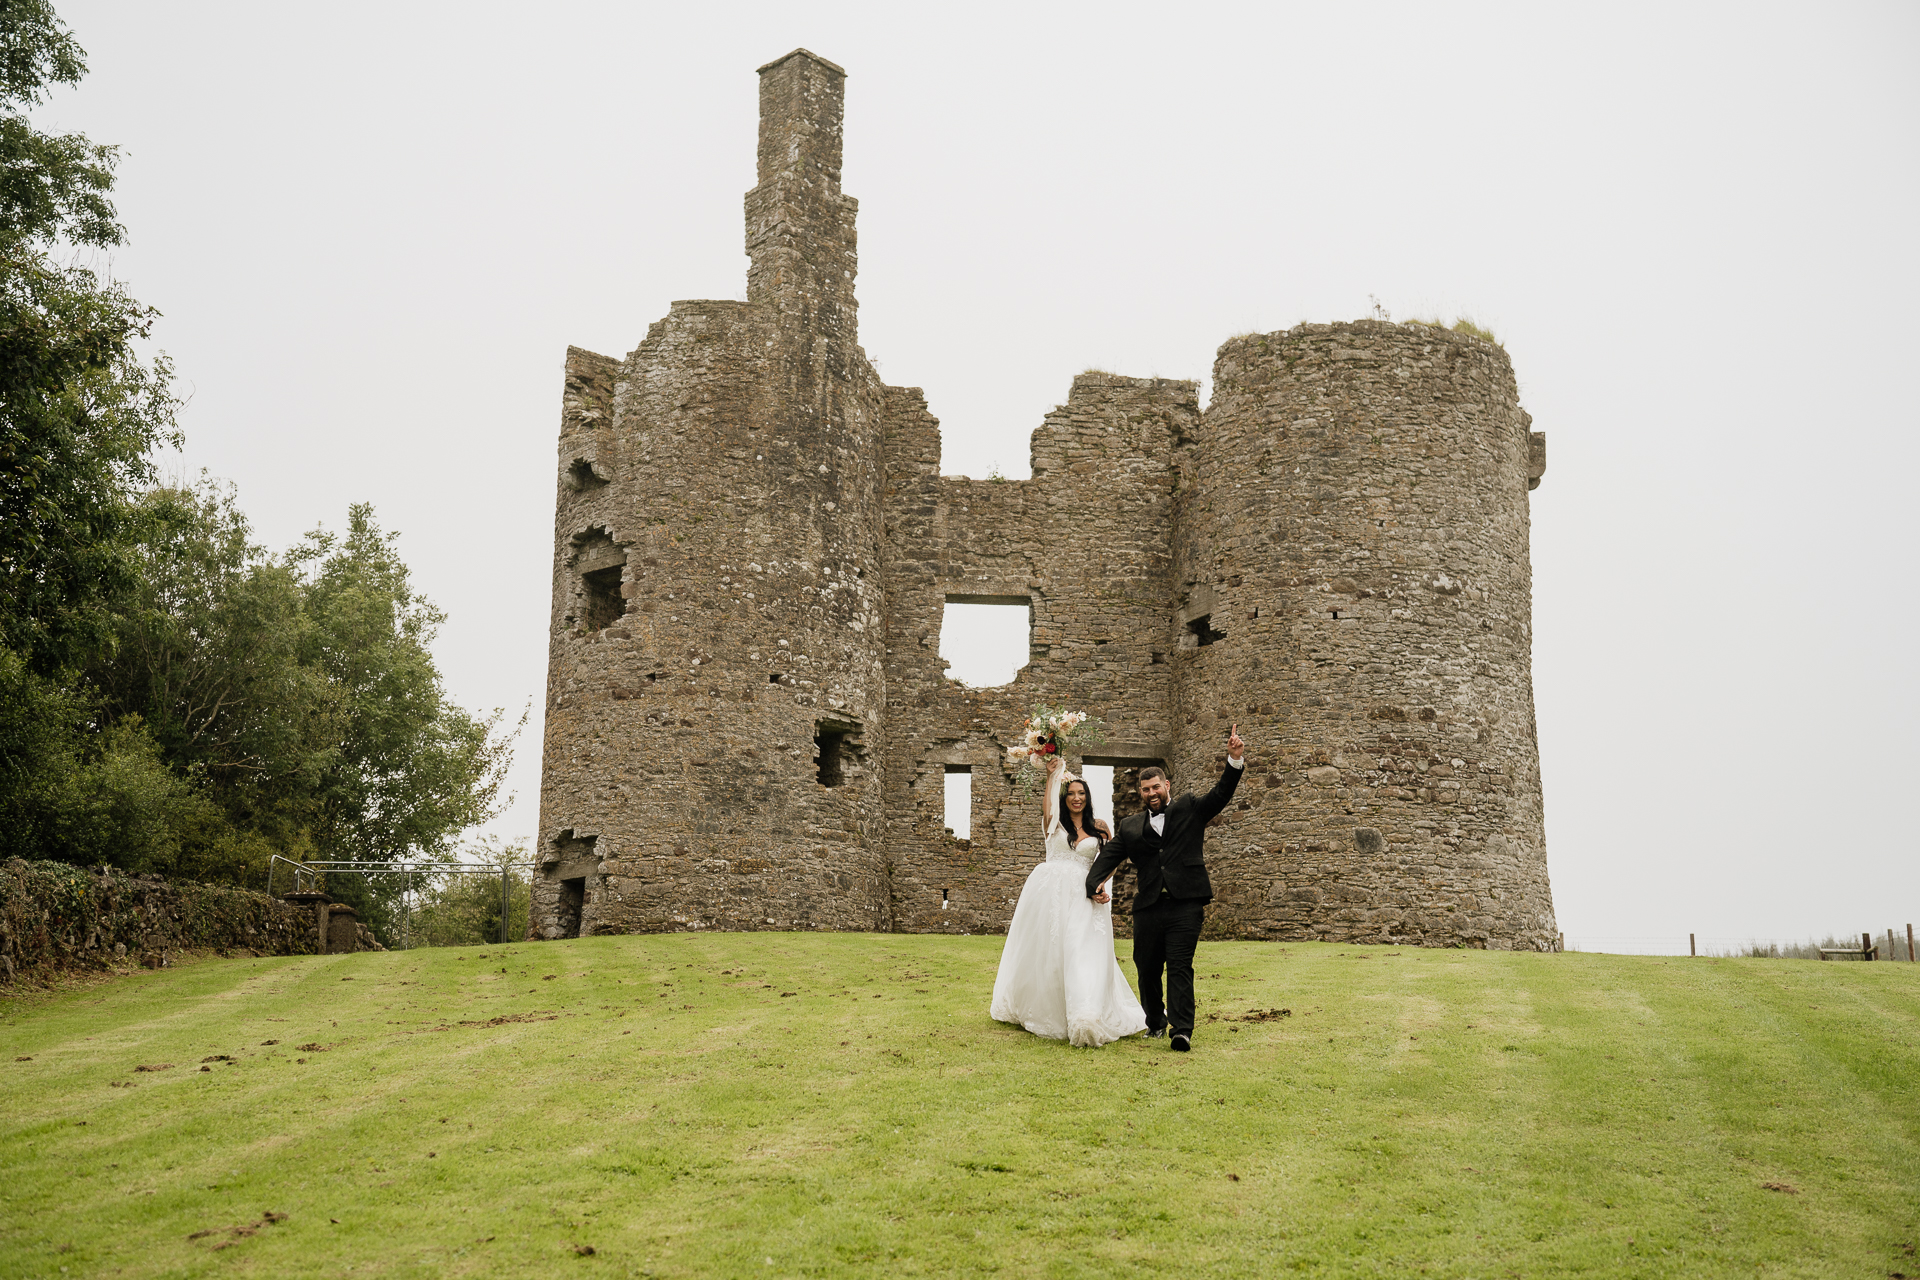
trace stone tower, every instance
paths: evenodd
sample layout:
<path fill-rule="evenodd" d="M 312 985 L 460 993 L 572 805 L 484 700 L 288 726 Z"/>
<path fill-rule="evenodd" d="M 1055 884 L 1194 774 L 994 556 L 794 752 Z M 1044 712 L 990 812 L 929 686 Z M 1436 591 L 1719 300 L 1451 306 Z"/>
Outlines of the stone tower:
<path fill-rule="evenodd" d="M 802 49 L 760 69 L 758 184 L 747 196 L 748 302 L 678 302 L 624 361 L 570 349 L 562 414 L 535 936 L 715 927 L 1002 931 L 1041 843 L 1035 802 L 1018 796 L 1004 754 L 1032 703 L 1081 706 L 1108 721 L 1109 738 L 1087 762 L 1113 764 L 1122 811 L 1138 765 L 1167 765 L 1179 790 L 1211 785 L 1232 720 L 1250 740 L 1252 773 L 1209 837 L 1213 934 L 1545 949 L 1554 937 L 1531 697 L 1528 505 L 1545 460 L 1500 347 L 1444 329 L 1363 321 L 1234 339 L 1221 349 L 1204 413 L 1192 382 L 1084 373 L 1033 434 L 1031 481 L 941 476 L 939 428 L 918 389 L 883 386 L 856 341 L 854 201 L 839 190 L 845 72 Z M 951 601 L 1024 605 L 1030 620 L 1030 661 L 1009 686 L 974 690 L 948 679 L 938 651 L 942 611 Z M 972 774 L 972 840 L 944 830 L 945 774 Z"/>
<path fill-rule="evenodd" d="M 748 300 L 678 302 L 624 361 L 570 349 L 560 447 L 546 740 L 543 763 L 541 869 L 535 880 L 535 933 L 552 936 L 651 927 L 884 929 L 890 922 L 875 755 L 881 744 L 883 628 L 879 574 L 882 388 L 856 343 L 854 201 L 840 193 L 843 70 L 802 50 L 762 68 L 758 184 L 746 197 Z"/>

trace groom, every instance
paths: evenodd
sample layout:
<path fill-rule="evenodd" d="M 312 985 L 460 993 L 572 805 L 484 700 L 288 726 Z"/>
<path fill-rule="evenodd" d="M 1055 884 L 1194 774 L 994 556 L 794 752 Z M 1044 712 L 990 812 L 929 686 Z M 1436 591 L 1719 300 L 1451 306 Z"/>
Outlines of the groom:
<path fill-rule="evenodd" d="M 1139 881 L 1134 910 L 1134 957 L 1150 1037 L 1170 1033 L 1174 1051 L 1189 1052 L 1195 1020 L 1193 961 L 1211 891 L 1203 855 L 1204 827 L 1229 804 L 1244 771 L 1244 744 L 1235 724 L 1228 739 L 1228 765 L 1217 785 L 1202 798 L 1187 793 L 1169 801 L 1170 787 L 1164 771 L 1153 766 L 1140 770 L 1139 789 L 1145 809 L 1120 821 L 1114 838 L 1103 846 L 1086 879 L 1087 896 L 1097 902 L 1109 901 L 1099 887 L 1123 861 L 1133 860 Z M 1161 969 L 1167 974 L 1167 997 L 1163 1007 Z"/>

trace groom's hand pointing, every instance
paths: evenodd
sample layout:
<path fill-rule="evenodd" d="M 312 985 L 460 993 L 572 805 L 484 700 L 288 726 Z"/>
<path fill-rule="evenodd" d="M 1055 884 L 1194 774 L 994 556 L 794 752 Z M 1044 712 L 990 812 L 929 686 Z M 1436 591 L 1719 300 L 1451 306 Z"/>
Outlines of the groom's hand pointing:
<path fill-rule="evenodd" d="M 1242 760 L 1245 744 L 1238 734 L 1236 721 L 1230 729 L 1230 735 L 1227 743 L 1230 758 L 1237 761 Z"/>

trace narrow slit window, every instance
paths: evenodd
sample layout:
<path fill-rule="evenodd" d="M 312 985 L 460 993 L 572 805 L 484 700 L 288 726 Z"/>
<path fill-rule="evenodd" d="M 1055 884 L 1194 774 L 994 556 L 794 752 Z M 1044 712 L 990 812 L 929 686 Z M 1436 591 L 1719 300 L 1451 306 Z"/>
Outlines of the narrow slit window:
<path fill-rule="evenodd" d="M 972 688 L 1000 687 L 1012 682 L 1020 670 L 1028 665 L 1031 651 L 1031 604 L 1027 599 L 991 597 L 950 597 L 946 598 L 939 644 L 939 655 L 948 660 L 948 677 Z"/>
<path fill-rule="evenodd" d="M 817 780 L 821 785 L 830 787 L 839 786 L 845 780 L 841 756 L 844 734 L 831 728 L 822 726 L 817 733 L 815 740 L 817 752 Z"/>
<path fill-rule="evenodd" d="M 959 765 L 946 765 L 944 781 L 944 825 L 957 839 L 971 839 L 972 773 L 971 766 Z"/>

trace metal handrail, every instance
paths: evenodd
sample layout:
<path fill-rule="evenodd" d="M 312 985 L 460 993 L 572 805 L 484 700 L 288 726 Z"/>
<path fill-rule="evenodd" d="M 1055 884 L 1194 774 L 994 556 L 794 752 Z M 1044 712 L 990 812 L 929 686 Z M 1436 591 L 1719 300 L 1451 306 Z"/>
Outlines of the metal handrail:
<path fill-rule="evenodd" d="M 526 870 L 530 875 L 534 862 L 495 863 L 404 860 L 373 862 L 349 860 L 298 860 L 275 854 L 270 859 L 268 894 L 273 895 L 278 865 L 285 864 L 291 868 L 295 881 L 295 892 L 318 891 L 300 887 L 302 876 L 309 877 L 309 883 L 314 883 L 313 877 L 329 872 L 340 872 L 378 874 L 429 874 L 444 872 L 501 874 L 510 870 Z"/>
<path fill-rule="evenodd" d="M 290 892 L 318 892 L 321 876 L 327 873 L 428 875 L 442 873 L 484 873 L 501 877 L 501 944 L 507 942 L 510 895 L 509 874 L 524 869 L 531 881 L 534 866 L 533 861 L 500 863 L 486 862 L 399 860 L 372 862 L 345 860 L 298 860 L 274 853 L 270 859 L 268 893 L 272 897 L 278 868 L 284 862 L 291 870 L 294 887 Z M 409 905 L 402 916 L 403 947 L 410 947 L 410 928 L 412 909 Z"/>

